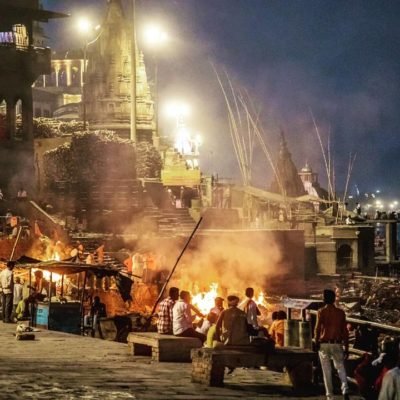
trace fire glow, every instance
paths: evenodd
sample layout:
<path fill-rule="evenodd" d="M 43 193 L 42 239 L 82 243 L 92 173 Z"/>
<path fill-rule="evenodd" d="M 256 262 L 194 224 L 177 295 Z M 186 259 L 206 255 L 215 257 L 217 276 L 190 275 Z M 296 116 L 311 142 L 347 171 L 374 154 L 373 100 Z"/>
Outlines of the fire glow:
<path fill-rule="evenodd" d="M 207 315 L 210 311 L 215 305 L 215 297 L 222 297 L 222 293 L 220 293 L 218 283 L 213 282 L 209 286 L 209 290 L 196 293 L 196 294 L 192 295 L 192 304 L 201 311 L 202 314 Z M 258 306 L 263 306 L 264 308 L 268 308 L 268 304 L 265 298 L 265 294 L 260 290 L 259 293 L 255 300 Z"/>

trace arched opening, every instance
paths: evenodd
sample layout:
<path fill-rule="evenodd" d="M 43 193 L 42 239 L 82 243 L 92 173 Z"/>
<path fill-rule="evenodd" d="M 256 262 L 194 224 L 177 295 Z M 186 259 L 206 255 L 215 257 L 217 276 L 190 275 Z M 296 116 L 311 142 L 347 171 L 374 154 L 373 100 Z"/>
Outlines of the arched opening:
<path fill-rule="evenodd" d="M 17 140 L 22 140 L 23 138 L 23 118 L 22 111 L 23 113 L 22 106 L 23 108 L 22 100 L 18 99 L 15 105 L 15 131 L 13 137 Z"/>
<path fill-rule="evenodd" d="M 76 87 L 80 87 L 81 77 L 80 69 L 78 68 L 79 67 L 75 65 L 71 67 L 71 75 L 72 73 L 71 82 L 71 86 Z"/>
<path fill-rule="evenodd" d="M 337 253 L 337 267 L 340 269 L 351 269 L 352 265 L 353 257 L 352 247 L 347 244 L 343 244 L 338 248 Z"/>
<path fill-rule="evenodd" d="M 67 72 L 65 66 L 62 66 L 60 70 L 59 69 L 58 78 L 58 86 L 61 87 L 67 87 Z"/>
<path fill-rule="evenodd" d="M 3 140 L 7 138 L 7 105 L 6 101 L 1 99 L 1 96 L 0 98 L 0 140 Z"/>

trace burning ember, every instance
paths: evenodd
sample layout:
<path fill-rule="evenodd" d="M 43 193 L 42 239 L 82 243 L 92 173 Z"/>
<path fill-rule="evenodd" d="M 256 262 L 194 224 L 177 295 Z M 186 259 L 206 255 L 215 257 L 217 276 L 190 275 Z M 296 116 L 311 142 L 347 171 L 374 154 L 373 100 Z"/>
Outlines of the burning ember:
<path fill-rule="evenodd" d="M 215 305 L 214 301 L 216 297 L 224 297 L 219 288 L 219 284 L 214 282 L 209 285 L 209 291 L 200 291 L 192 296 L 192 304 L 196 307 L 206 316 Z M 263 308 L 268 309 L 268 304 L 265 298 L 265 294 L 261 291 L 260 291 L 257 297 L 254 299 L 258 306 L 260 306 Z"/>
<path fill-rule="evenodd" d="M 218 292 L 218 283 L 211 283 L 210 288 L 210 290 L 206 292 L 200 292 L 192 297 L 192 304 L 198 308 L 204 315 L 207 315 L 210 311 L 215 305 L 214 301 L 216 297 L 221 296 Z"/>

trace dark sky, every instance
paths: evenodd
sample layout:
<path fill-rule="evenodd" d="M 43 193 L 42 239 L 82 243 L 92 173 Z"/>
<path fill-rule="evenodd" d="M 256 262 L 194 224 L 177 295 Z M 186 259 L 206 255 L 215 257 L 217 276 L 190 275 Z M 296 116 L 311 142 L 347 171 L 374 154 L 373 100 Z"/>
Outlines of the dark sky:
<path fill-rule="evenodd" d="M 285 130 L 291 152 L 298 168 L 308 160 L 324 181 L 324 169 L 317 139 L 313 128 L 309 110 L 312 109 L 322 133 L 326 138 L 330 129 L 333 145 L 338 187 L 343 186 L 350 152 L 358 152 L 351 187 L 357 184 L 361 191 L 380 190 L 400 195 L 397 173 L 400 169 L 399 141 L 400 109 L 400 1 L 342 0 L 137 0 L 137 23 L 138 37 L 146 23 L 154 19 L 161 22 L 172 38 L 169 48 L 160 57 L 160 103 L 172 96 L 188 99 L 193 108 L 190 124 L 203 134 L 205 143 L 203 147 L 203 166 L 209 172 L 218 171 L 225 176 L 237 177 L 238 173 L 227 128 L 225 106 L 209 63 L 209 59 L 227 69 L 235 81 L 247 88 L 262 109 L 262 119 L 266 132 L 266 140 L 273 149 L 277 149 L 280 128 Z M 71 19 L 50 23 L 49 30 L 53 36 L 52 45 L 57 50 L 77 47 L 83 42 L 73 28 L 77 15 L 93 16 L 99 24 L 107 0 L 44 0 L 46 8 L 71 13 Z M 271 171 L 265 160 L 260 157 L 254 169 L 255 181 L 258 185 L 269 185 Z M 152 73 L 151 52 L 145 51 L 149 75 Z"/>

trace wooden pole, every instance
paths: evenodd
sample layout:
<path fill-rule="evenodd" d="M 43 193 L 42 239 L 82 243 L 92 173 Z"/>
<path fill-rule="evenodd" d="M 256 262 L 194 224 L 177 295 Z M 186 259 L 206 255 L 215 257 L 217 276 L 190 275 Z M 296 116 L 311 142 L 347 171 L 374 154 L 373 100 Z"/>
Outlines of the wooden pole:
<path fill-rule="evenodd" d="M 63 297 L 64 293 L 64 274 L 62 274 L 61 283 L 61 292 L 60 296 Z"/>
<path fill-rule="evenodd" d="M 48 294 L 49 301 L 48 310 L 48 317 L 47 328 L 49 331 L 51 327 L 50 326 L 49 319 L 50 321 L 51 306 L 52 288 L 52 272 L 50 272 L 50 280 Z"/>
<path fill-rule="evenodd" d="M 86 285 L 87 277 L 87 271 L 84 272 L 84 277 L 82 290 L 81 299 L 81 311 L 80 309 L 81 315 L 81 332 L 82 336 L 84 333 L 84 298 Z"/>
<path fill-rule="evenodd" d="M 17 245 L 19 241 L 22 230 L 22 227 L 20 226 L 15 242 L 9 259 L 11 261 L 13 259 Z"/>
<path fill-rule="evenodd" d="M 30 303 L 29 303 L 24 306 L 28 307 L 28 310 L 30 314 L 30 326 L 34 327 L 33 312 L 33 305 Z M 32 280 L 32 270 L 33 269 L 29 268 L 29 295 L 31 294 Z"/>
<path fill-rule="evenodd" d="M 133 142 L 137 142 L 136 131 L 136 25 L 136 4 L 135 0 L 132 0 L 132 21 L 131 44 L 131 83 L 130 87 L 131 103 L 131 110 L 130 133 L 130 138 Z"/>
<path fill-rule="evenodd" d="M 155 312 L 156 309 L 158 304 L 162 298 L 165 291 L 169 283 L 172 276 L 173 275 L 180 260 L 187 248 L 194 235 L 198 229 L 203 219 L 203 217 L 201 217 L 197 223 L 180 254 L 177 259 L 165 283 L 162 288 L 158 297 L 154 305 L 149 318 L 148 321 L 150 321 Z"/>

